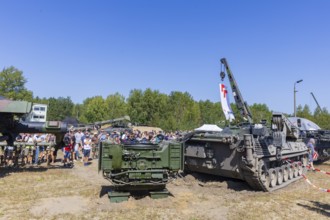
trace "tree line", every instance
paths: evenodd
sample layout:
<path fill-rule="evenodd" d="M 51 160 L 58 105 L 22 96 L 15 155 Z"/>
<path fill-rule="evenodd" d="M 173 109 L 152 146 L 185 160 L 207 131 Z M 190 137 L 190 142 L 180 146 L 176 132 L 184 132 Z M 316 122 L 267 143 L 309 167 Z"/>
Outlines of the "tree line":
<path fill-rule="evenodd" d="M 220 102 L 213 102 L 209 100 L 201 101 L 197 101 L 187 92 L 174 91 L 169 94 L 160 93 L 158 90 L 153 90 L 149 88 L 145 90 L 137 89 L 131 90 L 127 98 L 118 93 L 110 94 L 105 98 L 101 96 L 87 97 L 82 104 L 73 103 L 70 97 L 54 97 L 46 98 L 34 97 L 33 92 L 24 87 L 27 81 L 22 72 L 14 67 L 10 67 L 3 69 L 0 73 L 0 95 L 13 100 L 23 100 L 48 105 L 47 120 L 63 120 L 67 118 L 76 118 L 81 123 L 91 123 L 98 121 L 113 119 L 121 117 L 125 115 L 129 115 L 133 124 L 159 127 L 165 130 L 190 130 L 205 124 L 216 124 L 222 127 L 227 125 L 224 115 L 222 111 Z M 326 108 L 321 111 L 319 108 L 312 112 L 308 105 L 303 106 L 299 105 L 297 109 L 297 116 L 306 118 L 316 123 L 323 129 L 330 129 L 330 115 Z M 253 104 L 250 107 L 254 122 L 257 123 L 264 119 L 270 123 L 272 112 L 266 104 Z M 235 115 L 236 119 L 235 123 L 243 121 L 235 105 L 232 102 L 231 106 Z"/>

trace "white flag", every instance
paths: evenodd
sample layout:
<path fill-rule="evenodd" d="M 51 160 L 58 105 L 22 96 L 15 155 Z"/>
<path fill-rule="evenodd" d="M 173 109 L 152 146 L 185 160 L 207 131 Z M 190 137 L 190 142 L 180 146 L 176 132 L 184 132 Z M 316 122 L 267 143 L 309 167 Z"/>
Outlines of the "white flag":
<path fill-rule="evenodd" d="M 219 84 L 220 90 L 220 94 L 221 104 L 224 114 L 226 118 L 226 120 L 229 120 L 230 122 L 235 119 L 235 117 L 232 110 L 230 106 L 228 94 L 228 92 L 225 85 L 223 84 Z"/>

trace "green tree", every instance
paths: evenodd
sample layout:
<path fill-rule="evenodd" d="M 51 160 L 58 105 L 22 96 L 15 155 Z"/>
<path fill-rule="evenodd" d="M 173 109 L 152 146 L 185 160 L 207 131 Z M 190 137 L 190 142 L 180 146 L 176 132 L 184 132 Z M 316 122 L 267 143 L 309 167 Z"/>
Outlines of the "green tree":
<path fill-rule="evenodd" d="M 154 91 L 150 89 L 148 89 L 144 91 L 143 96 L 143 108 L 146 113 L 147 116 L 146 120 L 146 124 L 152 126 L 162 126 L 163 119 L 166 118 L 167 114 L 167 107 L 168 99 L 166 95 L 161 93 L 160 92 L 156 90 Z"/>
<path fill-rule="evenodd" d="M 80 123 L 86 123 L 88 122 L 84 114 L 85 110 L 84 112 L 85 109 L 83 104 L 75 104 L 72 111 L 72 116 L 76 118 Z"/>
<path fill-rule="evenodd" d="M 126 102 L 125 103 L 125 98 L 124 96 L 119 94 L 120 93 L 115 93 L 114 95 L 110 95 L 106 98 L 105 103 L 107 107 L 107 110 L 106 115 L 107 119 L 113 119 L 121 117 L 127 115 L 128 111 L 128 106 Z"/>
<path fill-rule="evenodd" d="M 231 103 L 230 105 L 232 110 L 235 117 L 235 120 L 232 122 L 233 124 L 245 122 L 245 121 L 242 116 L 236 105 L 237 104 Z M 228 122 L 229 121 L 225 122 L 228 123 Z"/>
<path fill-rule="evenodd" d="M 225 119 L 224 115 L 221 108 L 220 102 L 214 103 L 209 100 L 205 100 L 207 101 L 199 101 L 199 105 L 201 118 L 201 124 L 216 124 L 220 125 Z"/>
<path fill-rule="evenodd" d="M 140 90 L 132 90 L 128 99 L 127 100 L 128 107 L 128 111 L 130 115 L 133 122 L 140 124 L 151 126 L 159 126 L 163 128 L 168 115 L 168 95 L 163 94 L 156 90 L 154 91 L 148 88 L 144 91 Z"/>
<path fill-rule="evenodd" d="M 103 96 L 94 96 L 96 97 L 89 98 L 84 101 L 84 117 L 86 118 L 87 122 L 91 123 L 93 122 L 107 120 L 107 106 L 105 100 L 101 97 Z"/>
<path fill-rule="evenodd" d="M 144 124 L 146 124 L 147 120 L 147 113 L 144 109 L 143 97 L 143 93 L 142 90 L 134 89 L 135 90 L 131 90 L 129 96 L 127 100 L 128 108 L 128 112 L 131 119 L 133 123 Z"/>
<path fill-rule="evenodd" d="M 32 102 L 35 103 L 41 104 L 45 104 L 48 105 L 49 101 L 47 98 L 41 98 L 37 96 L 38 97 L 33 98 Z"/>
<path fill-rule="evenodd" d="M 304 106 L 303 108 L 300 104 L 297 108 L 297 109 L 296 113 L 297 117 L 307 118 L 305 119 L 313 120 L 313 116 L 310 109 L 308 105 L 304 105 Z"/>
<path fill-rule="evenodd" d="M 316 123 L 318 125 L 323 129 L 328 130 L 330 130 L 330 115 L 327 109 L 325 108 L 323 108 L 322 111 L 316 109 L 314 113 L 314 119 L 312 121 Z"/>
<path fill-rule="evenodd" d="M 23 76 L 23 72 L 19 70 L 12 66 L 8 68 L 4 68 L 0 73 L 0 95 L 1 95 L 7 98 L 15 100 L 19 100 L 32 101 L 33 95 L 32 91 L 26 90 L 25 85 L 27 81 Z"/>
<path fill-rule="evenodd" d="M 54 98 L 52 97 L 48 99 L 48 113 L 47 111 L 48 116 L 47 117 L 49 121 L 54 120 L 59 120 L 59 121 L 64 119 L 67 117 L 72 117 L 72 114 L 74 105 L 70 97 L 64 98 L 65 97 Z"/>
<path fill-rule="evenodd" d="M 272 113 L 269 109 L 266 104 L 256 104 L 256 103 L 251 106 L 250 105 L 250 109 L 254 123 L 260 123 L 262 119 L 263 120 L 267 120 L 268 123 L 270 123 L 272 117 Z"/>
<path fill-rule="evenodd" d="M 171 93 L 169 97 L 169 108 L 171 112 L 169 117 L 172 124 L 171 125 L 173 130 L 190 130 L 199 126 L 200 126 L 200 123 L 201 119 L 199 105 L 193 99 L 190 94 L 186 92 L 184 93 L 176 91 Z"/>

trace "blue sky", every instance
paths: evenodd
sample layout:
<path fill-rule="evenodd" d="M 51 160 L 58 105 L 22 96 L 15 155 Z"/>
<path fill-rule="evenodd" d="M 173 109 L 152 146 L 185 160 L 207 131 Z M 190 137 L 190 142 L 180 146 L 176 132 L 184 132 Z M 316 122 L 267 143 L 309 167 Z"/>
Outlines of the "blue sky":
<path fill-rule="evenodd" d="M 64 0 L 43 1 L 31 0 L 0 0 L 0 69 L 13 66 L 21 70 L 28 81 L 26 87 L 39 97 L 70 97 L 76 103 L 81 103 L 86 98 L 100 95 L 105 96 L 118 92 L 128 98 L 129 90 L 150 88 L 168 94 L 172 91 L 188 92 L 197 100 L 209 100 L 216 102 L 220 100 L 218 88 L 220 65 L 219 60 L 223 57 L 227 58 L 244 98 L 249 104 L 258 103 L 266 103 L 272 110 L 288 113 L 293 113 L 293 87 L 295 81 L 303 78 L 303 82 L 297 85 L 297 104 L 309 105 L 313 111 L 317 107 L 309 92 L 313 92 L 322 107 L 330 108 L 329 90 L 330 76 L 330 1 L 324 0 L 309 1 L 305 0 L 278 1 L 250 0 L 206 1 L 185 0 L 156 0 L 152 1 L 132 0 L 96 0 L 92 1 Z"/>

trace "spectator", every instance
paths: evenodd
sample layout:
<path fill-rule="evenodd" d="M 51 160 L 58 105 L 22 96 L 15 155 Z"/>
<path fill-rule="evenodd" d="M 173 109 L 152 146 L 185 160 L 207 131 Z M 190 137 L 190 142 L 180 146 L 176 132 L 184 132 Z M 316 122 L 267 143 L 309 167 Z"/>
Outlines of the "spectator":
<path fill-rule="evenodd" d="M 315 150 L 315 140 L 314 138 L 310 138 L 308 144 L 307 144 L 309 151 L 309 164 L 312 170 L 316 170 L 315 169 L 313 165 L 313 158 Z"/>
<path fill-rule="evenodd" d="M 38 163 L 41 164 L 39 163 L 43 162 L 45 155 L 45 147 L 46 146 L 43 145 L 39 146 L 39 152 Z M 45 134 L 41 134 L 43 135 L 40 135 L 39 140 L 40 138 L 40 143 L 46 143 L 47 135 Z"/>
<path fill-rule="evenodd" d="M 72 147 L 71 145 L 70 159 L 72 164 L 73 164 L 74 158 L 74 147 L 76 144 L 76 139 L 74 134 L 73 131 L 71 131 L 69 132 L 71 140 L 71 143 Z"/>
<path fill-rule="evenodd" d="M 13 166 L 13 155 L 14 147 L 12 146 L 6 146 L 5 149 L 4 157 L 5 159 L 5 165 L 10 167 Z"/>
<path fill-rule="evenodd" d="M 0 146 L 0 165 L 3 165 L 5 160 L 4 159 L 4 146 Z"/>
<path fill-rule="evenodd" d="M 39 143 L 41 142 L 40 134 L 35 134 L 33 138 L 33 139 L 35 146 L 34 160 L 34 164 L 37 165 L 38 165 L 39 157 L 39 152 L 40 148 L 38 144 Z"/>
<path fill-rule="evenodd" d="M 97 153 L 96 155 L 98 145 L 98 141 L 97 134 L 94 134 L 91 140 L 92 144 L 92 159 L 96 159 L 97 157 Z"/>
<path fill-rule="evenodd" d="M 54 164 L 56 160 L 57 154 L 57 150 L 59 149 L 56 149 L 56 136 L 52 134 L 51 134 L 49 138 L 49 143 L 51 144 L 50 146 L 50 150 L 49 154 L 51 159 L 52 160 L 50 161 L 48 157 L 48 164 L 50 164 L 51 161 L 53 163 Z"/>
<path fill-rule="evenodd" d="M 101 130 L 101 132 L 98 137 L 99 141 L 103 142 L 104 141 L 107 139 L 106 132 L 103 130 Z"/>
<path fill-rule="evenodd" d="M 79 128 L 78 132 L 77 132 L 74 134 L 75 138 L 75 143 L 76 141 L 74 148 L 74 158 L 75 162 L 77 160 L 79 160 L 79 148 L 83 147 L 82 146 L 82 140 L 83 134 Z"/>
<path fill-rule="evenodd" d="M 69 133 L 67 133 L 64 137 L 64 139 L 63 139 L 65 147 L 64 148 L 64 157 L 63 161 L 64 163 L 64 167 L 66 167 L 70 165 L 69 160 L 70 160 L 70 156 L 72 147 L 72 141 L 71 137 Z"/>
<path fill-rule="evenodd" d="M 24 151 L 24 164 L 32 164 L 32 158 L 34 146 L 34 141 L 31 135 L 32 134 L 28 134 L 25 138 L 26 145 Z"/>
<path fill-rule="evenodd" d="M 88 164 L 89 156 L 90 156 L 91 146 L 91 140 L 90 136 L 86 136 L 85 141 L 84 139 L 83 151 L 84 159 L 83 157 L 84 165 L 85 166 L 89 165 Z"/>

